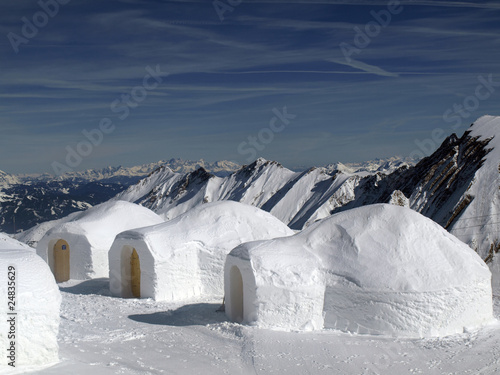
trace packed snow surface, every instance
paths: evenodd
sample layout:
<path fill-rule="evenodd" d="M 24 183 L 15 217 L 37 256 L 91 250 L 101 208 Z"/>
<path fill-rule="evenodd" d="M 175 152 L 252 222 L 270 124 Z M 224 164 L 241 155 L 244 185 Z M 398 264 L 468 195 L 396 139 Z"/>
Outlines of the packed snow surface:
<path fill-rule="evenodd" d="M 220 300 L 197 299 L 187 302 L 157 302 L 150 299 L 122 299 L 109 296 L 108 279 L 95 279 L 81 282 L 75 281 L 60 284 L 63 300 L 61 308 L 61 325 L 59 335 L 60 363 L 52 367 L 34 372 L 38 375 L 124 375 L 165 375 L 276 374 L 299 375 L 307 374 L 322 375 L 384 375 L 388 374 L 401 375 L 495 375 L 500 373 L 498 354 L 500 350 L 500 325 L 495 324 L 444 338 L 420 339 L 396 339 L 386 336 L 354 335 L 332 330 L 308 332 L 285 332 L 261 329 L 229 322 L 223 313 L 214 311 L 220 306 Z M 500 299 L 495 297 L 495 318 L 500 314 Z"/>
<path fill-rule="evenodd" d="M 124 232 L 118 235 L 109 252 L 110 278 L 110 286 L 112 293 L 118 296 L 130 297 L 131 288 L 127 271 L 130 267 L 130 259 L 133 249 L 137 251 L 140 261 L 141 279 L 140 283 L 141 297 L 149 297 L 159 300 L 175 301 L 202 295 L 223 297 L 223 267 L 226 256 L 233 248 L 244 242 L 287 236 L 294 234 L 285 224 L 270 214 L 256 207 L 233 201 L 221 201 L 201 205 L 167 222 L 152 226 Z"/>
<path fill-rule="evenodd" d="M 333 328 L 349 332 L 419 337 L 426 336 L 440 336 L 461 332 L 467 327 L 481 325 L 492 320 L 491 274 L 487 266 L 473 250 L 431 220 L 407 208 L 385 204 L 378 204 L 345 211 L 327 218 L 290 237 L 244 244 L 232 251 L 228 257 L 225 268 L 226 278 L 225 285 L 228 316 L 264 327 L 286 329 L 306 329 Z M 232 306 L 232 295 L 238 297 L 231 284 L 235 279 L 233 267 L 238 267 L 243 279 L 243 312 Z"/>
<path fill-rule="evenodd" d="M 13 247 L 12 250 L 0 249 L 0 310 L 1 314 L 0 325 L 0 345 L 2 352 L 0 359 L 0 373 L 5 374 L 14 367 L 7 364 L 12 361 L 10 348 L 12 347 L 11 341 L 15 341 L 14 347 L 15 353 L 15 369 L 22 371 L 52 364 L 58 361 L 58 346 L 57 339 L 61 299 L 61 295 L 53 276 L 46 263 L 31 250 L 25 250 Z M 8 321 L 14 317 L 14 324 Z M 16 315 L 7 315 L 10 313 L 16 313 Z M 9 337 L 12 333 L 16 337 Z M 11 298 L 14 292 L 15 297 Z"/>
<path fill-rule="evenodd" d="M 161 223 L 163 219 L 152 211 L 139 205 L 123 201 L 109 201 L 79 213 L 71 215 L 71 220 L 57 225 L 49 230 L 37 245 L 37 253 L 53 268 L 53 258 L 52 253 L 54 245 L 60 238 L 68 242 L 70 251 L 70 279 L 81 279 L 108 276 L 108 252 L 117 234 L 130 229 Z"/>

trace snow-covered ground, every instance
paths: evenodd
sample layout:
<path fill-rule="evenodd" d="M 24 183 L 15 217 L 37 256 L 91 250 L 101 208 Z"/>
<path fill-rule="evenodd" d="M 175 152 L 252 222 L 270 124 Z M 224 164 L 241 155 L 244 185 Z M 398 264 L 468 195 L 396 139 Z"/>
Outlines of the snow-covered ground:
<path fill-rule="evenodd" d="M 500 374 L 500 324 L 496 323 L 474 331 L 438 339 L 394 339 L 389 337 L 345 334 L 337 331 L 307 332 L 285 332 L 264 330 L 228 322 L 224 313 L 216 312 L 221 300 L 195 300 L 184 303 L 162 303 L 147 299 L 123 299 L 110 297 L 107 278 L 85 281 L 70 281 L 59 285 L 63 296 L 59 337 L 61 363 L 35 372 L 42 375 L 79 374 L 205 374 L 395 374 Z M 494 297 L 495 318 L 500 317 L 500 297 Z"/>

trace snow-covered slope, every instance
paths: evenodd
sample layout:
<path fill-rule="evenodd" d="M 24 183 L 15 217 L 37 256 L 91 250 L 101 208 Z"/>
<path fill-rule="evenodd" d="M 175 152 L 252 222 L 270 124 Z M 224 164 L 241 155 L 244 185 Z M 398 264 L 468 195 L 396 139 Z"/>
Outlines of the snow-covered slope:
<path fill-rule="evenodd" d="M 144 195 L 145 191 L 149 192 L 153 201 L 158 194 L 164 194 L 164 192 L 160 189 L 165 186 L 170 186 L 177 182 L 183 175 L 173 172 L 169 167 L 161 166 L 149 174 L 149 176 L 143 179 L 136 184 L 132 186 L 122 193 L 117 196 L 121 197 L 118 199 L 132 202 L 139 201 Z M 116 197 L 112 200 L 118 200 Z"/>
<path fill-rule="evenodd" d="M 484 143 L 487 153 L 481 161 L 481 165 L 467 189 L 464 198 L 454 212 L 450 227 L 450 231 L 477 249 L 491 249 L 488 255 L 492 255 L 500 250 L 500 117 L 484 116 L 477 121 L 471 128 L 469 137 L 475 140 L 476 144 Z"/>
<path fill-rule="evenodd" d="M 481 161 L 481 166 L 477 171 L 459 203 L 455 207 L 452 215 L 447 224 L 450 231 L 479 252 L 482 257 L 492 264 L 495 276 L 493 282 L 495 289 L 500 289 L 500 258 L 497 254 L 500 250 L 500 117 L 484 116 L 477 121 L 470 130 L 470 137 L 478 144 L 485 144 L 487 153 Z"/>
<path fill-rule="evenodd" d="M 223 200 L 233 200 L 259 207 L 271 213 L 294 229 L 301 229 L 313 222 L 328 216 L 336 209 L 343 206 L 356 198 L 355 189 L 363 178 L 373 175 L 366 166 L 360 170 L 337 169 L 332 166 L 317 168 L 311 168 L 302 172 L 294 172 L 275 162 L 260 158 L 251 164 L 243 167 L 225 178 L 218 177 L 201 168 L 185 175 L 177 174 L 167 168 L 157 171 L 125 191 L 117 195 L 114 199 L 131 201 L 147 206 L 167 219 L 171 219 L 202 203 Z M 409 165 L 396 158 L 391 166 L 382 167 L 390 162 L 377 164 L 376 170 L 382 168 L 392 168 L 398 165 L 400 170 L 407 170 Z"/>
<path fill-rule="evenodd" d="M 220 200 L 232 200 L 260 207 L 274 215 L 287 224 L 301 215 L 299 211 L 306 208 L 306 203 L 312 199 L 316 199 L 319 192 L 324 193 L 319 186 L 325 185 L 325 181 L 331 180 L 333 176 L 321 168 L 316 168 L 303 172 L 294 172 L 275 162 L 267 161 L 261 158 L 253 163 L 243 167 L 236 172 L 224 178 L 218 177 L 201 168 L 191 173 L 185 175 L 175 174 L 169 169 L 160 170 L 118 195 L 113 199 L 133 201 L 149 207 L 167 219 L 171 219 L 200 204 Z"/>
<path fill-rule="evenodd" d="M 0 233 L 0 250 L 5 249 L 21 249 L 34 251 L 34 249 L 29 246 L 28 245 L 13 238 L 6 234 L 2 233 Z"/>

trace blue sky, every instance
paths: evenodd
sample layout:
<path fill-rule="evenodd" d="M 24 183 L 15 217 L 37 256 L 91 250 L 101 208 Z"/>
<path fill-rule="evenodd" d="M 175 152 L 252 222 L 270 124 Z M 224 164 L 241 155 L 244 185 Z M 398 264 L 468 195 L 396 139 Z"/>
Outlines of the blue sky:
<path fill-rule="evenodd" d="M 290 167 L 320 165 L 338 161 L 353 162 L 398 155 L 415 156 L 428 152 L 446 135 L 463 132 L 475 119 L 485 114 L 500 115 L 500 3 L 496 1 L 402 1 L 389 9 L 390 1 L 252 1 L 220 0 L 228 9 L 221 20 L 212 1 L 111 0 L 100 2 L 77 0 L 59 0 L 57 12 L 45 20 L 39 2 L 21 0 L 0 2 L 0 170 L 12 173 L 54 172 L 54 164 L 77 170 L 114 165 L 135 165 L 175 157 L 186 159 L 229 160 L 245 164 L 255 153 Z M 82 132 L 96 130 L 103 119 L 110 119 L 113 129 L 94 145 L 87 142 Z M 165 73 L 158 80 L 148 79 L 149 90 L 143 87 L 148 65 Z M 35 35 L 30 35 L 22 19 L 40 24 Z M 129 114 L 123 119 L 125 105 L 122 96 L 133 92 L 136 99 L 129 99 Z M 289 117 L 287 121 L 270 123 L 285 106 Z M 79 159 L 67 159 L 68 147 L 79 154 Z M 356 44 L 357 29 L 366 34 Z M 41 0 L 54 10 L 54 0 Z M 499 84 L 487 87 L 482 82 L 489 80 Z M 380 26 L 375 14 L 388 25 Z"/>

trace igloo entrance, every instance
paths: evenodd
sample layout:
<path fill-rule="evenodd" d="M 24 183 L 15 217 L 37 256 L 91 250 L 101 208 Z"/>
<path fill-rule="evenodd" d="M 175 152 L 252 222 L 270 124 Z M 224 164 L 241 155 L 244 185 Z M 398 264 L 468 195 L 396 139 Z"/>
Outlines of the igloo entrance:
<path fill-rule="evenodd" d="M 53 271 L 55 278 L 58 283 L 66 281 L 70 279 L 70 248 L 68 242 L 60 238 L 55 244 L 53 250 L 54 262 L 53 267 Z"/>
<path fill-rule="evenodd" d="M 244 307 L 243 303 L 244 299 L 243 292 L 243 281 L 241 272 L 237 266 L 233 266 L 230 271 L 230 296 L 231 310 L 232 320 L 239 322 L 243 322 L 244 312 Z"/>

